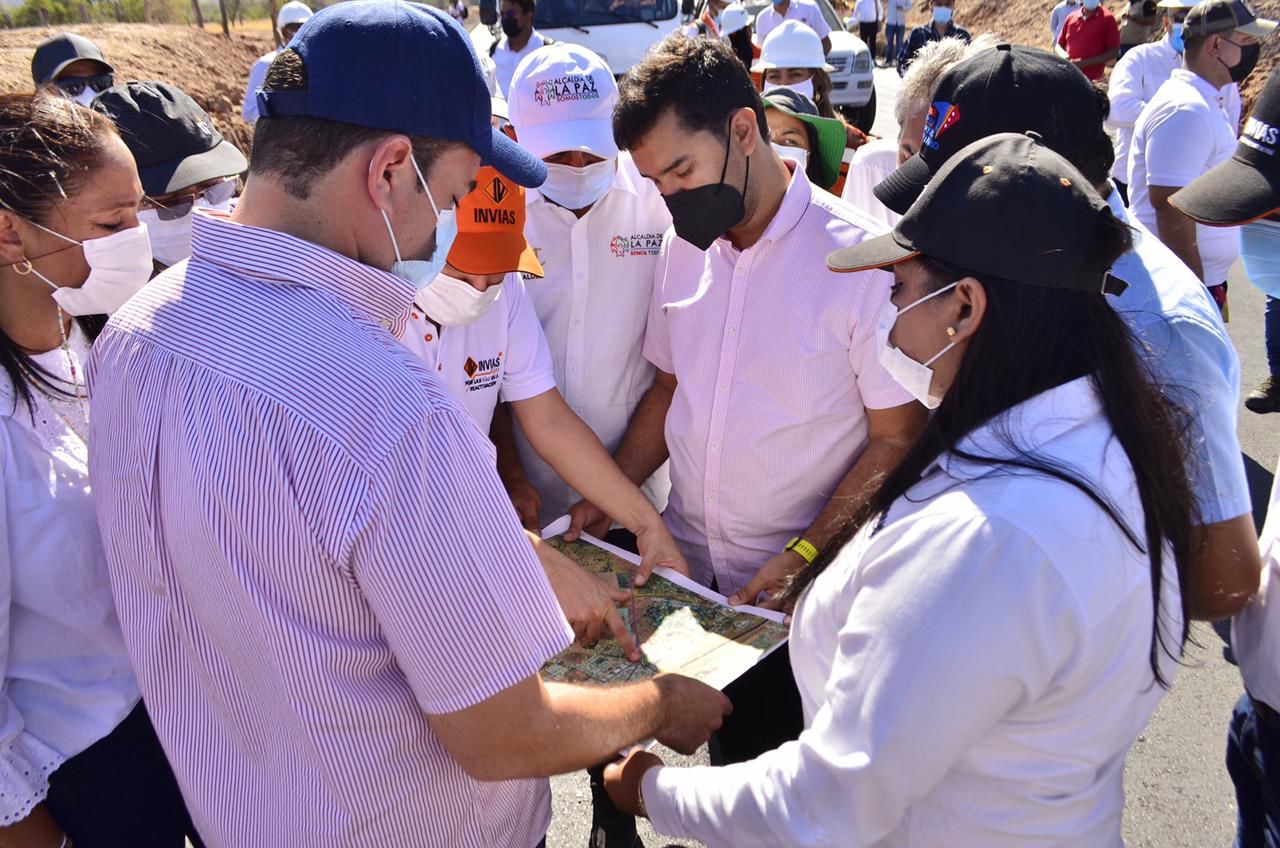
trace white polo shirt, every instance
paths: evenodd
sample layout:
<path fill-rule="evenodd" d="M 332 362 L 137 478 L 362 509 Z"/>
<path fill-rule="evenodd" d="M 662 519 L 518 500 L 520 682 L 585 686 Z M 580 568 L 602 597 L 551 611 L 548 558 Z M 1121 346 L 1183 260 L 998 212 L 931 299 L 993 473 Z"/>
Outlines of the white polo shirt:
<path fill-rule="evenodd" d="M 1165 694 L 1148 666 L 1154 616 L 1149 560 L 1087 494 L 1048 475 L 1000 472 L 944 454 L 913 489 L 890 507 L 881 528 L 855 536 L 803 597 L 792 620 L 790 656 L 804 709 L 805 728 L 800 737 L 750 762 L 723 768 L 655 768 L 641 783 L 647 811 L 658 833 L 700 840 L 711 848 L 799 845 L 850 848 L 933 846 L 952 848 L 1122 848 L 1123 767 L 1131 745 Z M 1130 467 L 1087 377 L 1037 395 L 999 419 L 1035 458 L 1071 467 L 1114 507 L 1127 525 L 1141 533 L 1143 513 Z M 1166 566 L 1160 620 L 1177 654 L 1182 612 L 1173 568 Z M 992 424 L 966 437 L 961 446 L 983 456 L 1008 456 Z M 1172 682 L 1177 663 L 1160 653 L 1161 673 Z"/>
<path fill-rule="evenodd" d="M 847 174 L 841 197 L 846 202 L 869 218 L 883 225 L 886 230 L 892 229 L 902 217 L 884 205 L 874 194 L 874 187 L 898 168 L 898 140 L 891 138 L 881 138 L 862 145 L 854 152 Z"/>
<path fill-rule="evenodd" d="M 762 564 L 808 528 L 867 446 L 867 411 L 909 404 L 913 398 L 880 366 L 876 327 L 893 279 L 887 272 L 834 273 L 826 265 L 827 254 L 883 232 L 882 228 L 825 191 L 814 191 L 803 171 L 786 162 L 793 175 L 781 205 L 758 242 L 741 252 L 721 237 L 705 253 L 672 233 L 665 239 L 643 353 L 657 367 L 676 376 L 678 384 L 664 427 L 671 465 L 672 491 L 664 518 L 697 580 L 730 595 L 745 586 Z"/>
<path fill-rule="evenodd" d="M 1143 110 L 1135 125 L 1129 170 L 1130 207 L 1141 222 L 1153 233 L 1158 233 L 1155 210 L 1149 199 L 1148 185 L 1183 187 L 1231 156 L 1236 146 L 1236 129 L 1227 110 L 1228 89 L 1216 89 L 1198 75 L 1178 67 Z M 1204 272 L 1203 282 L 1210 287 L 1226 281 L 1229 270 L 1239 253 L 1239 239 L 1236 227 L 1211 227 L 1197 224 L 1197 239 Z"/>
<path fill-rule="evenodd" d="M 518 51 L 513 51 L 509 46 L 509 40 L 505 35 L 500 39 L 491 57 L 496 69 L 497 82 L 499 91 L 504 98 L 509 99 L 509 90 L 516 68 L 525 57 L 551 40 L 545 37 L 535 29 L 531 34 L 524 48 Z"/>
<path fill-rule="evenodd" d="M 1156 42 L 1135 46 L 1119 59 L 1112 70 L 1108 85 L 1110 113 L 1106 126 L 1114 131 L 1115 162 L 1111 171 L 1113 179 L 1127 182 L 1134 125 L 1144 108 L 1175 69 L 1182 68 L 1182 57 L 1172 46 L 1167 35 Z M 1239 126 L 1241 103 L 1238 84 L 1232 83 L 1226 89 L 1226 111 L 1233 128 Z"/>
<path fill-rule="evenodd" d="M 654 368 L 641 354 L 662 234 L 670 227 L 671 217 L 657 189 L 640 175 L 628 154 L 621 153 L 612 187 L 582 218 L 544 198 L 535 188 L 527 192 L 526 238 L 543 263 L 545 278 L 529 285 L 529 294 L 549 344 L 556 382 L 569 406 L 593 431 L 611 453 L 617 449 L 640 399 L 653 382 Z M 517 426 L 517 442 L 527 475 L 541 495 L 543 526 L 564 514 L 579 497 L 535 453 Z M 660 513 L 666 505 L 669 483 L 665 465 L 641 487 Z"/>
<path fill-rule="evenodd" d="M 510 402 L 531 398 L 555 388 L 556 384 L 546 341 L 519 274 L 507 274 L 497 298 L 475 323 L 463 326 L 441 328 L 431 322 L 416 301 L 400 342 L 432 369 L 472 418 L 487 439 L 495 408 L 499 400 Z"/>
<path fill-rule="evenodd" d="M 789 6 L 784 16 L 778 13 L 773 5 L 769 5 L 758 13 L 754 25 L 754 40 L 757 46 L 762 45 L 768 34 L 785 20 L 798 20 L 810 27 L 822 39 L 830 34 L 830 28 L 816 3 L 811 0 L 790 0 Z"/>
<path fill-rule="evenodd" d="M 1264 567 L 1259 590 L 1246 609 L 1234 618 L 1232 631 L 1232 649 L 1240 669 L 1246 689 L 1256 698 L 1274 709 L 1280 709 L 1280 663 L 1280 470 L 1278 468 L 1271 493 L 1269 509 L 1259 543 Z"/>

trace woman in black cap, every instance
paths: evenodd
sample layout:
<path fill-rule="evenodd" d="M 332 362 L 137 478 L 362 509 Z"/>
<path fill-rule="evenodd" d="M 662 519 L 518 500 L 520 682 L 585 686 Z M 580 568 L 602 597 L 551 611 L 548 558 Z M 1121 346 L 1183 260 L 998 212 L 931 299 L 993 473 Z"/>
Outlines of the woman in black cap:
<path fill-rule="evenodd" d="M 660 833 L 699 839 L 710 846 L 818 846 L 945 845 L 949 848 L 1120 847 L 1124 756 L 1165 693 L 1187 634 L 1181 599 L 1193 509 L 1179 427 L 1181 415 L 1139 364 L 1128 329 L 1105 300 L 1126 287 L 1106 270 L 1130 247 L 1131 235 L 1075 169 L 1032 137 L 1004 133 L 976 142 L 947 163 L 892 233 L 829 256 L 835 271 L 893 267 L 893 294 L 880 323 L 881 360 L 900 383 L 935 412 L 916 444 L 839 537 L 793 586 L 792 661 L 807 720 L 801 737 L 750 762 L 722 769 L 666 769 L 652 753 L 636 753 L 607 773 L 608 789 L 620 807 L 647 814 Z"/>
<path fill-rule="evenodd" d="M 194 831 L 177 784 L 146 712 L 117 618 L 88 470 L 89 405 L 85 376 L 92 344 L 108 316 L 147 282 L 153 266 L 145 228 L 137 220 L 141 191 L 133 158 L 108 119 L 59 95 L 0 94 L 0 672 L 0 845 L 95 848 L 181 848 Z"/>

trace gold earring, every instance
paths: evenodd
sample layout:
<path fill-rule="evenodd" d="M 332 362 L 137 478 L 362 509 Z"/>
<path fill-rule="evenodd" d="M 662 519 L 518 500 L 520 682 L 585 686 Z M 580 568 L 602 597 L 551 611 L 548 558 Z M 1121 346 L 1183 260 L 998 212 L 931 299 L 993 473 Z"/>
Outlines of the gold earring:
<path fill-rule="evenodd" d="M 16 273 L 22 276 L 30 275 L 33 269 L 30 259 L 25 258 L 13 266 Z"/>
<path fill-rule="evenodd" d="M 956 334 L 956 329 L 952 327 L 948 327 L 946 332 L 949 337 L 954 337 Z"/>

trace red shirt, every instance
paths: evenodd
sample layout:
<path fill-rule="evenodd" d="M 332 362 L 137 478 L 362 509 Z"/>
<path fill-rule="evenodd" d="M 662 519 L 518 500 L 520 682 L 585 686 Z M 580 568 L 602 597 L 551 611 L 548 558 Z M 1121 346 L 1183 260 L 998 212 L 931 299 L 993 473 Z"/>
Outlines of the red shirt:
<path fill-rule="evenodd" d="M 1119 29 L 1116 19 L 1104 6 L 1100 5 L 1095 11 L 1087 16 L 1082 8 L 1072 13 L 1065 21 L 1057 43 L 1066 50 L 1070 59 L 1089 59 L 1119 47 Z M 1091 80 L 1099 80 L 1104 76 L 1105 63 L 1079 68 Z"/>

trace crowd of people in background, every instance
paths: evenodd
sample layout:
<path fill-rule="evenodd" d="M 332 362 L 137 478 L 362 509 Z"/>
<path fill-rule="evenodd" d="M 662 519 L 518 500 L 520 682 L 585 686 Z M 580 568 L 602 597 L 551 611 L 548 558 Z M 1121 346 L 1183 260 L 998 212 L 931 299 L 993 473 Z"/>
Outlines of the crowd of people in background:
<path fill-rule="evenodd" d="M 1051 51 L 970 34 L 953 20 L 954 0 L 931 0 L 928 23 L 906 30 L 912 0 L 856 0 L 849 21 L 882 65 L 903 73 L 894 137 L 874 138 L 851 126 L 831 102 L 830 32 L 814 0 L 780 0 L 756 14 L 720 0 L 619 78 L 600 55 L 535 30 L 536 0 L 503 0 L 491 49 L 474 50 L 464 2 L 440 10 L 400 0 L 352 0 L 316 12 L 294 0 L 277 13 L 284 43 L 252 66 L 242 112 L 255 129 L 249 157 L 226 140 L 196 101 L 167 80 L 122 80 L 97 45 L 71 32 L 44 40 L 32 56 L 33 92 L 0 96 L 0 660 L 0 844 L 22 848 L 307 845 L 545 846 L 551 815 L 549 776 L 585 769 L 592 792 L 592 848 L 640 847 L 635 821 L 711 846 L 1118 846 L 1125 756 L 1174 681 L 1192 621 L 1232 619 L 1245 692 L 1224 726 L 1242 848 L 1280 841 L 1280 484 L 1259 542 L 1237 432 L 1241 364 L 1228 335 L 1228 271 L 1237 259 L 1266 298 L 1267 379 L 1243 401 L 1253 413 L 1280 412 L 1280 72 L 1271 75 L 1242 127 L 1240 90 L 1275 26 L 1241 0 L 1134 0 L 1119 20 L 1097 0 L 1063 0 L 1050 12 Z M 570 540 L 587 533 L 638 555 L 637 587 L 660 565 L 740 603 L 788 611 L 791 640 L 721 692 L 676 674 L 608 688 L 542 681 L 538 669 L 569 645 L 614 638 L 633 662 L 642 651 L 618 610 L 632 595 L 585 572 L 541 538 L 540 530 L 567 514 Z M 642 743 L 654 739 L 684 754 L 710 743 L 709 767 L 670 767 Z"/>

